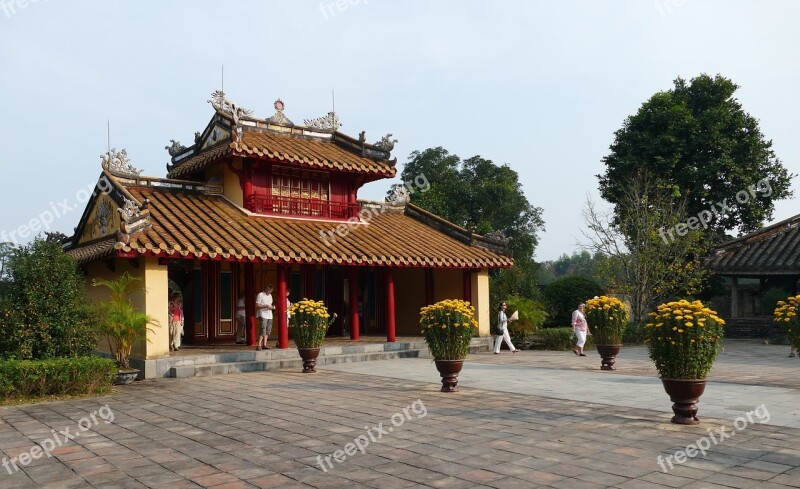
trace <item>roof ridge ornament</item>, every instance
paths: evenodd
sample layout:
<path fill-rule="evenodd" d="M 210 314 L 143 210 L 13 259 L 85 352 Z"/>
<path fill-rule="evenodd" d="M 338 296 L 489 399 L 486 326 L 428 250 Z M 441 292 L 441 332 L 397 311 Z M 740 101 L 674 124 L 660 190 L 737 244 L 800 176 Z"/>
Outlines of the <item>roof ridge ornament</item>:
<path fill-rule="evenodd" d="M 382 137 L 381 140 L 373 144 L 373 146 L 382 150 L 389 152 L 393 150 L 395 144 L 399 142 L 397 139 L 391 139 L 393 135 L 392 133 L 388 133 L 387 135 Z"/>
<path fill-rule="evenodd" d="M 283 125 L 287 125 L 294 126 L 294 123 L 285 116 L 284 112 L 285 104 L 279 97 L 274 103 L 274 107 L 276 111 L 274 115 L 267 120 L 269 122 L 274 124 Z"/>
<path fill-rule="evenodd" d="M 136 168 L 132 165 L 125 149 L 124 148 L 119 151 L 112 147 L 107 153 L 101 155 L 102 167 L 106 170 L 110 172 L 136 178 L 139 177 L 142 172 L 143 171 Z"/>
<path fill-rule="evenodd" d="M 171 157 L 177 156 L 187 150 L 187 147 L 183 146 L 180 141 L 171 139 L 170 142 L 171 144 L 165 147 Z"/>
<path fill-rule="evenodd" d="M 211 95 L 211 99 L 208 100 L 217 111 L 229 114 L 233 117 L 234 124 L 238 124 L 240 118 L 252 115 L 252 111 L 239 106 L 226 97 L 224 92 L 220 90 L 216 90 Z"/>
<path fill-rule="evenodd" d="M 327 115 L 313 119 L 304 119 L 304 124 L 310 128 L 324 130 L 338 130 L 342 125 L 338 117 L 335 112 L 332 111 L 327 113 Z"/>

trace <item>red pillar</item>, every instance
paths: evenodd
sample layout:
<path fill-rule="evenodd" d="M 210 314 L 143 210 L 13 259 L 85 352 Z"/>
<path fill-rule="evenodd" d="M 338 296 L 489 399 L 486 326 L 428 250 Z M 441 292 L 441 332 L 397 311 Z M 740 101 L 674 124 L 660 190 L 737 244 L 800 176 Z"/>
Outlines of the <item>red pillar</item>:
<path fill-rule="evenodd" d="M 360 326 L 358 304 L 358 269 L 354 265 L 348 268 L 349 298 L 350 334 L 350 340 L 358 340 L 360 336 Z"/>
<path fill-rule="evenodd" d="M 425 297 L 426 305 L 432 305 L 434 302 L 434 287 L 433 268 L 424 268 L 425 286 Z"/>
<path fill-rule="evenodd" d="M 255 288 L 255 277 L 254 264 L 250 262 L 244 264 L 245 296 L 245 303 L 246 321 L 248 345 L 255 346 L 257 339 L 256 329 L 257 325 L 255 306 L 256 295 Z"/>
<path fill-rule="evenodd" d="M 279 328 L 279 349 L 287 349 L 289 340 L 287 311 L 286 307 L 287 303 L 287 273 L 285 265 L 279 264 L 277 268 L 278 282 L 278 286 L 275 312 L 277 316 Z"/>
<path fill-rule="evenodd" d="M 395 287 L 392 269 L 386 267 L 385 272 L 386 298 L 386 320 L 387 342 L 395 342 L 396 340 L 395 305 Z"/>
<path fill-rule="evenodd" d="M 463 300 L 469 302 L 472 300 L 471 293 L 471 271 L 468 269 L 463 269 Z"/>
<path fill-rule="evenodd" d="M 244 207 L 252 212 L 255 210 L 254 193 L 252 181 L 252 165 L 246 159 L 243 163 L 243 173 L 244 177 L 243 188 L 243 199 Z"/>

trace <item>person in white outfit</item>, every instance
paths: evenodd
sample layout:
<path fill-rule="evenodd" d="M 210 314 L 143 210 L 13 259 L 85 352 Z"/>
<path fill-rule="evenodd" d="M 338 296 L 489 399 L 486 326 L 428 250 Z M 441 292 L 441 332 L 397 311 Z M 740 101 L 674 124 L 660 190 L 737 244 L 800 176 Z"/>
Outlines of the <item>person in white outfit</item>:
<path fill-rule="evenodd" d="M 586 342 L 586 338 L 588 333 L 588 324 L 584 315 L 585 304 L 581 303 L 578 307 L 578 309 L 573 312 L 571 321 L 573 332 L 577 339 L 576 344 L 576 348 L 572 350 L 575 355 L 582 356 L 586 356 L 583 348 Z"/>
<path fill-rule="evenodd" d="M 520 350 L 515 348 L 511 340 L 508 330 L 508 324 L 511 322 L 508 318 L 505 312 L 507 308 L 507 305 L 504 301 L 499 308 L 497 324 L 497 333 L 494 348 L 495 355 L 500 353 L 501 344 L 503 340 L 505 341 L 511 351 L 515 353 Z"/>

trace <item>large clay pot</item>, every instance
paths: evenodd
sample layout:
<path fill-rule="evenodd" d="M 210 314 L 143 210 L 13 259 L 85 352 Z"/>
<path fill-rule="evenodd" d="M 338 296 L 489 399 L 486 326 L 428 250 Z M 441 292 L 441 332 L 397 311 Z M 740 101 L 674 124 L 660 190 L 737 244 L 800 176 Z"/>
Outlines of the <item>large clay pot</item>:
<path fill-rule="evenodd" d="M 622 346 L 621 343 L 617 345 L 596 345 L 596 349 L 602 358 L 601 363 L 601 370 L 615 370 L 614 366 L 615 362 L 615 358 L 619 353 Z"/>
<path fill-rule="evenodd" d="M 698 410 L 697 403 L 700 397 L 703 393 L 706 385 L 706 379 L 700 379 L 689 380 L 685 379 L 668 379 L 662 378 L 662 383 L 673 404 L 672 409 L 675 414 L 672 419 L 672 423 L 688 425 L 694 425 L 700 422 L 696 415 Z"/>
<path fill-rule="evenodd" d="M 126 369 L 124 370 L 120 369 L 117 373 L 113 382 L 114 385 L 126 385 L 130 384 L 137 378 L 140 371 L 137 369 Z"/>
<path fill-rule="evenodd" d="M 316 368 L 315 370 L 317 356 L 319 356 L 320 348 L 298 348 L 298 352 L 303 360 L 303 373 L 316 373 Z"/>
<path fill-rule="evenodd" d="M 442 378 L 442 387 L 441 392 L 458 392 L 457 382 L 458 384 L 458 376 L 463 367 L 464 359 L 459 360 L 435 360 L 436 367 Z"/>

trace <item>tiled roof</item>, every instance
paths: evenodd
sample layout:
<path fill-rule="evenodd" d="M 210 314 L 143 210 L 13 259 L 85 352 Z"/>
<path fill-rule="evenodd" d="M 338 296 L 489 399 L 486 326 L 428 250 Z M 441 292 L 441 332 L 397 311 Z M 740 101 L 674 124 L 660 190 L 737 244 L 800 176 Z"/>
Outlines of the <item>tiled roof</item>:
<path fill-rule="evenodd" d="M 112 256 L 115 251 L 114 247 L 117 241 L 114 237 L 109 237 L 68 250 L 66 253 L 74 258 L 79 265 L 82 265 L 93 261 Z"/>
<path fill-rule="evenodd" d="M 168 174 L 168 178 L 178 178 L 186 176 L 202 169 L 212 162 L 223 156 L 231 154 L 267 158 L 313 169 L 332 169 L 350 172 L 364 173 L 379 178 L 394 176 L 397 170 L 386 161 L 374 159 L 360 155 L 346 149 L 334 142 L 314 137 L 290 135 L 269 131 L 247 129 L 243 131 L 241 140 L 234 143 L 223 144 L 199 153 L 179 163 Z"/>
<path fill-rule="evenodd" d="M 497 268 L 513 266 L 513 259 L 484 248 L 468 244 L 405 214 L 401 208 L 372 213 L 368 225 L 354 223 L 342 238 L 334 230 L 343 222 L 331 222 L 258 216 L 248 214 L 222 197 L 198 192 L 136 187 L 128 187 L 128 191 L 141 203 L 148 198 L 152 227 L 126 244 L 116 242 L 115 247 L 119 252 L 149 253 L 176 258 L 213 258 L 329 264 L 345 264 L 455 268 Z"/>
<path fill-rule="evenodd" d="M 743 276 L 800 274 L 800 215 L 767 227 L 724 244 L 712 251 L 706 261 L 707 265 L 713 273 L 721 275 L 739 275 Z"/>

